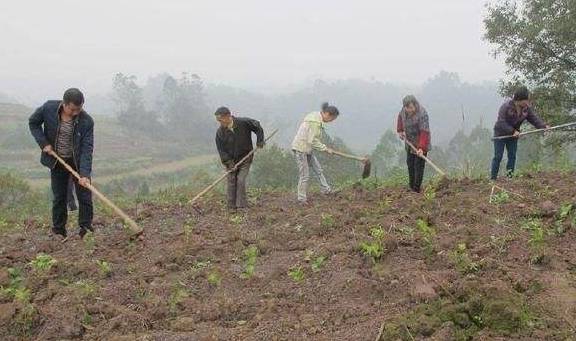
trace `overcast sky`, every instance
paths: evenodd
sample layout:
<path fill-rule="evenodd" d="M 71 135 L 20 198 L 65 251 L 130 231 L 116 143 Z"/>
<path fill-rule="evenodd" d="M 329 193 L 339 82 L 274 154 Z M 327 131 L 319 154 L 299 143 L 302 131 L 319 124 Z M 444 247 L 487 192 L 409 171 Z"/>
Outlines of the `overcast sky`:
<path fill-rule="evenodd" d="M 1 0 L 0 5 L 0 91 L 20 98 L 59 97 L 64 88 L 77 86 L 92 94 L 105 92 L 110 87 L 113 74 L 119 72 L 136 75 L 143 83 L 148 76 L 164 71 L 177 75 L 183 71 L 197 73 L 207 81 L 239 86 L 255 90 L 279 89 L 315 78 L 361 78 L 412 83 L 420 83 L 442 70 L 457 72 L 467 81 L 497 80 L 503 73 L 502 63 L 491 58 L 489 45 L 482 41 L 485 0 L 283 0 L 132 0 L 65 0 Z"/>

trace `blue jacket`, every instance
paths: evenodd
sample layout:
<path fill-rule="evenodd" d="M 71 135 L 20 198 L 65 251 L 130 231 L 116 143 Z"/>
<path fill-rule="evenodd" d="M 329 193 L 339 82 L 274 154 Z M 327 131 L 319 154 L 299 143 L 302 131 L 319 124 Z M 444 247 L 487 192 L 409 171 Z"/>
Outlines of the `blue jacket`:
<path fill-rule="evenodd" d="M 82 177 L 90 177 L 92 170 L 92 163 L 94 139 L 93 137 L 94 121 L 85 111 L 81 111 L 78 116 L 74 119 L 73 144 L 73 160 L 75 168 Z M 29 127 L 32 135 L 42 150 L 47 145 L 52 145 L 55 149 L 55 143 L 59 129 L 59 109 L 62 101 L 56 100 L 50 100 L 37 109 L 29 118 Z M 57 160 L 52 156 L 42 152 L 40 161 L 45 166 L 52 169 L 56 166 Z"/>

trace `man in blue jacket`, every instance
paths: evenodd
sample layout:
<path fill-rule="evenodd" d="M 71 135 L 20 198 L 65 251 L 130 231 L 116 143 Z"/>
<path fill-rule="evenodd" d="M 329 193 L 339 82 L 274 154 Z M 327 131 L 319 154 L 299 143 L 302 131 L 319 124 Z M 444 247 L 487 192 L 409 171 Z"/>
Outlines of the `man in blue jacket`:
<path fill-rule="evenodd" d="M 56 153 L 80 174 L 81 179 L 75 182 L 75 189 L 79 204 L 79 234 L 81 238 L 86 234 L 88 230 L 92 231 L 93 207 L 91 191 L 85 187 L 90 181 L 92 168 L 93 140 L 94 120 L 82 109 L 84 102 L 84 96 L 80 90 L 72 88 L 64 92 L 63 100 L 50 100 L 37 109 L 29 118 L 29 127 L 32 135 L 42 150 L 40 162 L 51 170 L 51 187 L 53 194 L 52 221 L 53 222 L 52 231 L 57 235 L 66 237 L 68 185 L 72 176 L 51 154 Z"/>
<path fill-rule="evenodd" d="M 498 139 L 494 140 L 494 157 L 492 161 L 491 174 L 491 179 L 496 180 L 498 175 L 501 161 L 503 157 L 504 150 L 506 147 L 508 160 L 507 165 L 507 175 L 511 177 L 515 169 L 516 156 L 520 126 L 526 120 L 538 129 L 550 128 L 533 110 L 529 99 L 530 95 L 529 90 L 523 86 L 516 89 L 512 99 L 505 102 L 501 107 L 499 111 L 497 121 L 494 127 L 494 133 L 495 137 L 505 136 L 509 135 L 513 137 L 502 139 Z"/>

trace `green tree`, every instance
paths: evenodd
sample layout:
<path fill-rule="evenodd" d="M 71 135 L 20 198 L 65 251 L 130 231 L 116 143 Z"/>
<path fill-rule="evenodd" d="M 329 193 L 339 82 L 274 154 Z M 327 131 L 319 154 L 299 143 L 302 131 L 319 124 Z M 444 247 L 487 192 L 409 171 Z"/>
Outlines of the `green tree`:
<path fill-rule="evenodd" d="M 208 139 L 212 140 L 214 136 L 216 126 L 214 122 L 214 118 L 205 102 L 203 90 L 203 83 L 199 76 L 193 74 L 183 73 L 179 80 L 170 76 L 165 79 L 161 101 L 163 113 L 162 117 L 170 128 L 172 135 L 189 142 L 196 143 L 204 143 Z"/>
<path fill-rule="evenodd" d="M 509 77 L 503 84 L 501 93 L 509 95 L 513 87 L 521 82 L 532 88 L 539 112 L 548 120 L 554 123 L 561 123 L 576 119 L 576 52 L 576 0 L 535 0 L 513 1 L 497 1 L 488 6 L 488 14 L 484 21 L 486 29 L 485 39 L 495 45 L 495 55 L 504 55 Z M 570 138 L 573 142 L 576 138 L 574 134 L 558 141 L 566 142 Z"/>
<path fill-rule="evenodd" d="M 117 73 L 114 77 L 113 82 L 113 91 L 112 98 L 116 107 L 116 114 L 121 124 L 131 130 L 134 129 L 152 134 L 157 134 L 161 132 L 161 124 L 159 123 L 157 113 L 145 109 L 142 93 L 142 89 L 137 85 L 135 76 L 127 76 L 121 73 Z"/>
<path fill-rule="evenodd" d="M 374 172 L 377 176 L 383 176 L 399 166 L 399 162 L 403 157 L 403 150 L 404 152 L 403 144 L 400 140 L 395 132 L 389 129 L 382 136 L 378 144 L 371 154 L 371 161 L 373 166 Z"/>
<path fill-rule="evenodd" d="M 275 144 L 273 145 L 268 145 L 262 150 L 257 153 L 250 175 L 250 185 L 258 188 L 291 188 L 296 186 L 298 174 L 295 159 L 291 152 L 280 147 Z"/>

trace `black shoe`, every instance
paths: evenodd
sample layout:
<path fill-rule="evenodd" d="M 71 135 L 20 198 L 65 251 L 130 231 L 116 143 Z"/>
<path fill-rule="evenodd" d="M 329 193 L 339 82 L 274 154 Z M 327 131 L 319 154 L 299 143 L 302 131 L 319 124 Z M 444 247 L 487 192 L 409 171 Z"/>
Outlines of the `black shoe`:
<path fill-rule="evenodd" d="M 60 229 L 52 228 L 52 233 L 56 235 L 63 236 L 61 237 L 65 238 L 67 237 L 67 233 L 65 229 Z"/>
<path fill-rule="evenodd" d="M 80 227 L 79 231 L 79 235 L 81 239 L 89 232 L 87 231 L 94 232 L 93 228 L 91 227 L 86 228 L 82 227 Z"/>

